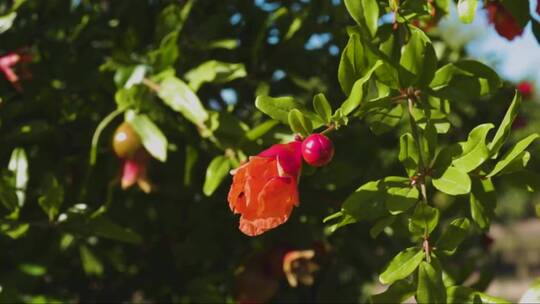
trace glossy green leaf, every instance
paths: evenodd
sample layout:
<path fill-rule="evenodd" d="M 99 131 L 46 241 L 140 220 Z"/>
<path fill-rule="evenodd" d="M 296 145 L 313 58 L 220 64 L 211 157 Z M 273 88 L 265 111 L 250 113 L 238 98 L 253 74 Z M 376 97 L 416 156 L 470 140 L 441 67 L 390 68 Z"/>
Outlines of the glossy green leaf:
<path fill-rule="evenodd" d="M 424 303 L 437 303 L 446 304 L 446 289 L 442 279 L 442 271 L 438 260 L 433 256 L 430 263 L 423 261 L 420 264 L 418 270 L 418 279 L 416 297 L 417 303 L 421 304 Z"/>
<path fill-rule="evenodd" d="M 496 175 L 506 168 L 514 159 L 518 158 L 522 153 L 533 141 L 537 139 L 540 135 L 534 133 L 521 140 L 508 151 L 497 163 L 491 172 L 486 177 L 491 177 Z"/>
<path fill-rule="evenodd" d="M 268 120 L 246 132 L 245 136 L 248 140 L 253 141 L 265 135 L 266 134 L 276 126 L 279 122 L 275 120 Z"/>
<path fill-rule="evenodd" d="M 372 238 L 376 238 L 386 227 L 391 226 L 394 222 L 396 218 L 395 216 L 389 216 L 383 218 L 379 220 L 374 224 L 370 230 L 370 235 Z"/>
<path fill-rule="evenodd" d="M 208 113 L 197 96 L 188 85 L 178 78 L 174 76 L 170 76 L 160 80 L 158 95 L 163 101 L 167 105 L 172 109 L 180 113 L 190 121 L 200 127 L 209 117 Z"/>
<path fill-rule="evenodd" d="M 422 249 L 415 247 L 411 247 L 402 251 L 393 258 L 385 268 L 383 272 L 379 275 L 379 281 L 383 284 L 391 284 L 396 281 L 404 279 L 416 270 L 418 266 L 423 260 L 425 255 Z"/>
<path fill-rule="evenodd" d="M 389 184 L 386 190 L 388 197 L 385 203 L 386 207 L 390 213 L 394 215 L 399 214 L 404 212 L 414 205 L 419 199 L 419 192 L 417 188 L 413 186 L 410 186 L 410 183 L 408 179 L 406 179 L 404 184 L 400 185 L 399 184 L 395 185 Z"/>
<path fill-rule="evenodd" d="M 12 152 L 8 165 L 9 171 L 13 172 L 14 176 L 14 185 L 16 189 L 16 193 L 18 200 L 18 206 L 21 207 L 24 205 L 26 187 L 29 179 L 28 174 L 28 162 L 25 150 L 22 148 L 15 148 Z"/>
<path fill-rule="evenodd" d="M 59 211 L 59 209 L 64 200 L 64 190 L 62 185 L 58 181 L 54 175 L 50 174 L 45 176 L 43 183 L 43 195 L 39 197 L 38 202 L 41 207 L 47 215 L 50 221 L 54 221 Z"/>
<path fill-rule="evenodd" d="M 496 72 L 489 67 L 477 61 L 471 60 L 462 60 L 457 62 L 448 64 L 442 67 L 437 70 L 434 77 L 429 86 L 433 89 L 438 96 L 455 100 L 468 100 L 491 93 L 495 92 L 501 87 L 502 83 Z"/>
<path fill-rule="evenodd" d="M 363 77 L 355 81 L 350 93 L 349 97 L 345 100 L 341 106 L 344 115 L 348 115 L 361 105 L 367 92 L 367 86 L 368 82 L 371 78 L 375 70 L 382 65 L 382 61 L 377 61 L 372 68 L 367 71 Z"/>
<path fill-rule="evenodd" d="M 433 182 L 434 187 L 443 192 L 452 195 L 457 195 L 466 194 L 470 192 L 471 188 L 471 180 L 468 174 L 460 169 L 452 166 L 449 166 L 443 173 L 433 178 L 432 182 Z"/>
<path fill-rule="evenodd" d="M 491 221 L 494 216 L 494 212 L 496 205 L 496 195 L 495 190 L 493 184 L 490 179 L 485 179 L 477 180 L 473 180 L 471 195 L 470 194 L 470 200 L 471 216 L 473 220 L 481 229 L 486 230 L 489 228 Z"/>
<path fill-rule="evenodd" d="M 459 0 L 457 6 L 458 15 L 460 20 L 464 23 L 471 23 L 474 19 L 478 2 L 478 0 Z"/>
<path fill-rule="evenodd" d="M 165 162 L 167 158 L 167 150 L 168 142 L 165 136 L 154 122 L 147 116 L 143 114 L 137 114 L 131 111 L 126 112 L 126 120 L 133 128 L 140 137 L 144 147 L 152 156 L 160 161 Z"/>
<path fill-rule="evenodd" d="M 189 83 L 189 87 L 195 91 L 199 90 L 200 86 L 205 83 L 225 83 L 236 79 L 245 77 L 247 74 L 244 65 L 241 63 L 231 63 L 214 60 L 209 60 L 192 69 L 185 74 L 185 78 Z"/>
<path fill-rule="evenodd" d="M 430 206 L 423 202 L 418 204 L 412 216 L 409 220 L 408 228 L 412 235 L 420 237 L 423 236 L 429 236 L 431 232 L 435 229 L 438 224 L 440 215 L 440 211 L 436 208 Z"/>
<path fill-rule="evenodd" d="M 404 112 L 402 104 L 398 104 L 388 108 L 376 108 L 369 111 L 366 115 L 366 121 L 369 125 L 370 130 L 375 134 L 379 135 L 390 131 L 398 125 L 402 118 Z"/>
<path fill-rule="evenodd" d="M 410 30 L 410 37 L 406 44 L 401 48 L 400 67 L 401 67 L 399 76 L 402 87 L 408 87 L 418 83 L 425 84 L 429 83 L 432 79 L 435 73 L 437 61 L 433 47 L 430 40 L 423 31 L 411 25 Z"/>
<path fill-rule="evenodd" d="M 210 163 L 207 169 L 206 173 L 206 177 L 203 188 L 203 193 L 207 196 L 211 196 L 214 192 L 219 186 L 225 177 L 228 175 L 231 168 L 229 159 L 225 156 L 216 156 Z"/>
<path fill-rule="evenodd" d="M 437 252 L 443 252 L 447 254 L 453 254 L 457 248 L 469 233 L 470 225 L 470 221 L 466 218 L 459 218 L 452 221 L 438 240 L 436 244 Z"/>
<path fill-rule="evenodd" d="M 332 115 L 332 110 L 331 106 L 326 97 L 323 93 L 318 93 L 320 94 L 315 95 L 313 99 L 313 107 L 315 111 L 321 118 L 325 123 L 330 123 Z"/>
<path fill-rule="evenodd" d="M 44 265 L 23 263 L 23 264 L 18 265 L 19 270 L 24 273 L 31 276 L 38 277 L 45 275 L 47 273 L 47 269 L 43 266 Z"/>
<path fill-rule="evenodd" d="M 373 220 L 387 214 L 385 203 L 387 196 L 384 192 L 380 191 L 379 185 L 380 181 L 370 181 L 360 187 L 345 200 L 342 206 L 344 212 L 352 216 L 357 220 Z"/>
<path fill-rule="evenodd" d="M 346 7 L 350 14 L 356 22 L 358 24 L 366 27 L 369 31 L 372 36 L 376 34 L 378 26 L 379 12 L 379 8 L 376 0 L 364 0 L 360 1 L 354 0 L 345 0 Z"/>
<path fill-rule="evenodd" d="M 258 109 L 272 118 L 281 122 L 288 125 L 288 116 L 290 111 L 294 109 L 302 109 L 303 105 L 295 100 L 293 97 L 279 97 L 275 98 L 267 96 L 260 96 L 256 98 L 255 104 Z"/>
<path fill-rule="evenodd" d="M 464 172 L 470 172 L 477 168 L 489 158 L 489 151 L 486 142 L 486 138 L 489 131 L 494 128 L 493 124 L 489 123 L 480 125 L 474 128 L 469 134 L 467 141 L 459 143 L 462 149 L 461 155 L 454 159 L 452 163 L 454 166 L 460 169 Z"/>
<path fill-rule="evenodd" d="M 376 304 L 401 303 L 402 303 L 411 297 L 415 294 L 416 288 L 413 284 L 405 280 L 400 280 L 395 282 L 387 288 L 384 292 L 371 296 L 371 303 Z"/>
<path fill-rule="evenodd" d="M 304 137 L 305 137 L 309 136 L 312 132 L 313 131 L 313 127 L 311 121 L 304 116 L 298 109 L 294 109 L 289 112 L 288 119 L 289 125 L 294 134 L 295 133 L 302 135 Z"/>
<path fill-rule="evenodd" d="M 497 155 L 500 149 L 503 145 L 508 137 L 510 133 L 513 122 L 518 113 L 519 107 L 521 103 L 521 95 L 516 91 L 514 98 L 498 128 L 496 133 L 493 139 L 488 146 L 490 151 L 490 155 Z"/>
<path fill-rule="evenodd" d="M 338 69 L 338 79 L 342 89 L 345 94 L 349 94 L 355 82 L 364 75 L 369 66 L 365 53 L 364 47 L 358 34 L 354 34 L 349 37 L 349 40 L 342 53 Z"/>
<path fill-rule="evenodd" d="M 415 175 L 418 168 L 418 163 L 419 159 L 418 150 L 413 138 L 413 136 L 409 133 L 404 133 L 400 138 L 400 144 L 399 159 L 405 168 L 409 177 Z"/>

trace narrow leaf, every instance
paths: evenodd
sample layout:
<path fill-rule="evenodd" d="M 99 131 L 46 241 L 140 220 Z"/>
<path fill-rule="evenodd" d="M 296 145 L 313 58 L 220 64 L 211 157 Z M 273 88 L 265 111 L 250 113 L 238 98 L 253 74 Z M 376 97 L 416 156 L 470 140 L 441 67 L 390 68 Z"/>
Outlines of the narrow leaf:
<path fill-rule="evenodd" d="M 217 156 L 212 160 L 207 169 L 205 182 L 203 188 L 203 193 L 207 196 L 211 196 L 215 190 L 216 190 L 223 180 L 228 174 L 231 168 L 230 163 L 228 158 L 224 156 Z"/>
<path fill-rule="evenodd" d="M 168 142 L 165 136 L 158 127 L 147 115 L 141 114 L 136 114 L 132 111 L 128 111 L 130 112 L 126 112 L 126 121 L 130 124 L 140 137 L 142 141 L 144 148 L 155 158 L 162 162 L 165 162 L 167 158 L 167 150 Z"/>
<path fill-rule="evenodd" d="M 379 277 L 379 281 L 383 284 L 391 284 L 396 281 L 404 279 L 416 270 L 416 269 L 423 259 L 425 255 L 421 249 L 415 247 L 411 247 L 402 251 L 391 260 Z"/>

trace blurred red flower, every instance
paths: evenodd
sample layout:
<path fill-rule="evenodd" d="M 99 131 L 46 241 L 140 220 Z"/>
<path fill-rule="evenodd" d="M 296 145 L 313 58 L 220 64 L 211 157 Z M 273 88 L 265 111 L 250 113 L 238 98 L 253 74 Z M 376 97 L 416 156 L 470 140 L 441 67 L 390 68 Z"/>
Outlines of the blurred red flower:
<path fill-rule="evenodd" d="M 249 158 L 248 162 L 232 172 L 233 180 L 228 196 L 229 206 L 233 212 L 241 215 L 240 219 L 239 228 L 245 235 L 254 236 L 261 234 L 282 224 L 287 221 L 292 210 L 299 202 L 297 184 L 302 162 L 301 141 L 294 141 L 287 144 L 277 144 L 255 156 Z"/>
<path fill-rule="evenodd" d="M 516 36 L 520 36 L 523 32 L 523 28 L 518 24 L 516 20 L 508 10 L 501 4 L 497 2 L 489 2 L 487 5 L 488 18 L 490 23 L 494 24 L 496 30 L 498 34 L 509 40 L 513 40 Z"/>
<path fill-rule="evenodd" d="M 4 75 L 9 82 L 13 85 L 16 90 L 20 92 L 22 91 L 22 87 L 19 80 L 29 78 L 32 76 L 30 72 L 26 67 L 26 64 L 32 61 L 32 57 L 25 48 L 17 51 L 6 54 L 0 57 L 0 70 Z M 15 66 L 20 65 L 22 66 L 18 70 L 18 74 L 15 70 Z"/>

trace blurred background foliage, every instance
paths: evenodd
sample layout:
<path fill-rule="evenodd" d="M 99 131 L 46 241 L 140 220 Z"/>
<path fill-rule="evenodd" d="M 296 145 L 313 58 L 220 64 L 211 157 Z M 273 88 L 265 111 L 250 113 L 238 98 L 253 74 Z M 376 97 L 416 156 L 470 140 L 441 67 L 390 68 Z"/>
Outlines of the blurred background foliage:
<path fill-rule="evenodd" d="M 102 301 L 165 302 L 232 302 L 247 297 L 275 302 L 364 302 L 377 289 L 374 279 L 389 259 L 409 243 L 401 230 L 386 229 L 376 240 L 369 235 L 371 226 L 365 223 L 350 225 L 333 234 L 321 219 L 340 209 L 342 201 L 362 183 L 389 175 L 404 174 L 397 157 L 400 128 L 380 136 L 374 135 L 364 121 L 355 121 L 331 135 L 337 152 L 331 165 L 317 170 L 304 167 L 300 189 L 301 203 L 286 225 L 253 239 L 241 234 L 226 201 L 230 177 L 203 192 L 206 169 L 215 156 L 234 152 L 238 162 L 291 135 L 288 127 L 271 122 L 253 106 L 257 95 L 291 95 L 308 105 L 315 94 L 323 92 L 335 109 L 345 99 L 336 77 L 341 52 L 348 39 L 345 27 L 354 23 L 340 0 L 227 1 L 105 0 L 32 0 L 0 2 L 0 27 L 5 26 L 16 6 L 16 16 L 10 29 L 0 34 L 0 55 L 22 49 L 31 54 L 30 76 L 23 80 L 21 92 L 2 78 L 0 82 L 0 156 L 3 184 L 16 183 L 16 207 L 2 208 L 0 224 L 0 302 Z M 115 110 L 133 107 L 149 116 L 165 136 L 166 162 L 150 160 L 147 171 L 155 189 L 149 195 L 135 188 L 121 190 L 119 179 L 122 164 L 111 148 L 112 134 L 123 118 Z M 453 142 L 464 139 L 472 127 L 485 122 L 499 123 L 510 103 L 516 83 L 507 82 L 496 95 L 453 103 L 452 130 L 444 139 Z M 469 238 L 460 253 L 447 262 L 455 266 L 455 277 L 482 291 L 487 288 L 500 261 L 491 247 L 491 236 Z M 160 101 L 151 86 L 172 71 L 192 88 L 211 117 L 204 125 Z M 508 180 L 500 180 L 496 222 L 506 225 L 539 214 L 540 198 Z M 284 251 L 315 249 L 319 267 L 313 286 L 290 287 L 279 269 Z M 522 123 L 514 128 L 510 142 L 540 129 L 537 93 L 523 101 L 520 117 Z M 437 28 L 430 32 L 441 64 L 469 56 L 464 45 L 451 45 Z M 450 219 L 467 198 L 453 198 L 438 192 L 434 202 Z M 13 192 L 1 190 L 2 201 L 13 201 Z M 146 86 L 137 81 L 136 68 L 148 81 Z M 528 165 L 537 173 L 540 165 L 534 157 Z M 540 155 L 538 144 L 529 150 L 532 155 Z M 512 274 L 515 270 L 511 263 L 505 273 Z"/>

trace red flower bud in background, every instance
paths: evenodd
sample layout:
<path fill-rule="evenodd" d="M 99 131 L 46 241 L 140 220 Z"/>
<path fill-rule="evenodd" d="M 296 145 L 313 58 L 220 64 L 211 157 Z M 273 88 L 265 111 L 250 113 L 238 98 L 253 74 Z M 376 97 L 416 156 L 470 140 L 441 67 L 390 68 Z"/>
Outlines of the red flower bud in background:
<path fill-rule="evenodd" d="M 332 160 L 334 153 L 334 148 L 332 143 L 325 135 L 316 133 L 309 136 L 302 142 L 302 155 L 305 161 L 312 166 L 318 167 L 323 166 L 327 164 Z"/>
<path fill-rule="evenodd" d="M 122 189 L 126 189 L 136 184 L 143 192 L 148 193 L 152 191 L 152 185 L 148 179 L 146 166 L 150 157 L 142 145 L 140 137 L 131 126 L 128 122 L 123 122 L 116 130 L 113 137 L 113 149 L 118 157 L 122 159 L 122 168 L 121 183 Z"/>
<path fill-rule="evenodd" d="M 540 0 L 537 0 L 536 12 L 539 16 L 540 14 Z"/>
<path fill-rule="evenodd" d="M 8 81 L 12 84 L 17 91 L 22 92 L 22 87 L 20 83 L 20 79 L 27 79 L 32 76 L 29 70 L 27 69 L 26 64 L 32 61 L 32 56 L 26 50 L 22 49 L 15 52 L 13 52 L 0 56 L 0 70 L 4 75 Z M 18 70 L 18 75 L 14 68 L 18 65 L 20 65 L 20 67 L 16 69 Z"/>
<path fill-rule="evenodd" d="M 294 206 L 299 204 L 297 184 L 302 163 L 301 142 L 295 141 L 286 144 L 277 144 L 255 156 L 249 158 L 249 161 L 233 171 L 233 181 L 228 196 L 229 207 L 233 212 L 241 215 L 240 219 L 239 228 L 245 235 L 254 236 L 261 234 L 286 222 Z"/>
<path fill-rule="evenodd" d="M 495 28 L 499 35 L 504 37 L 509 40 L 513 40 L 516 36 L 520 36 L 523 32 L 523 28 L 518 24 L 516 20 L 508 10 L 501 4 L 497 2 L 489 2 L 487 5 L 488 19 L 490 23 L 494 24 Z"/>
<path fill-rule="evenodd" d="M 518 84 L 516 88 L 520 92 L 524 99 L 528 99 L 532 97 L 533 91 L 533 84 L 527 81 L 523 81 Z"/>

